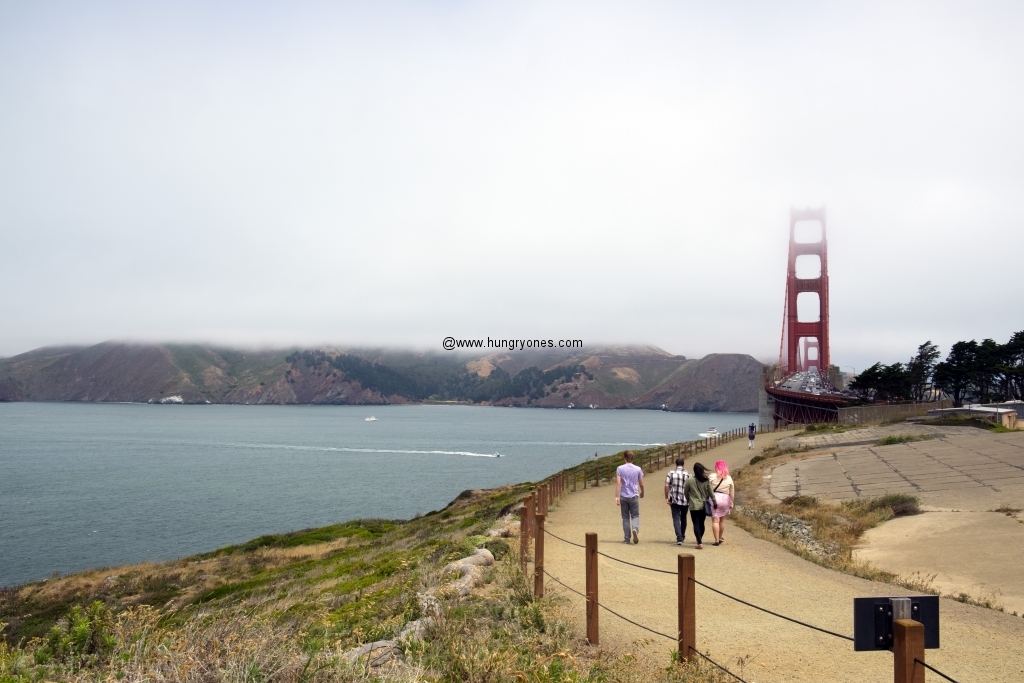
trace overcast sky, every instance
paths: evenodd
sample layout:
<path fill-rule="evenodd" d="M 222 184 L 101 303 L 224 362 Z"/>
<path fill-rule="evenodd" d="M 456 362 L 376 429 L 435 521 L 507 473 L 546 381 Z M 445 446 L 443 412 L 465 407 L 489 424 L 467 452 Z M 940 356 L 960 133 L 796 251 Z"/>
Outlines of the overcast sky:
<path fill-rule="evenodd" d="M 47 345 L 108 340 L 207 341 L 244 345 L 380 344 L 440 350 L 442 337 L 578 338 L 588 342 L 647 342 L 693 358 L 713 351 L 779 355 L 790 207 L 827 206 L 833 362 L 860 370 L 870 362 L 903 360 L 926 338 L 947 349 L 957 339 L 1006 338 L 1024 325 L 1021 297 L 1024 240 L 1024 7 L 1023 3 L 545 2 L 276 3 L 86 3 L 0 2 L 0 356 Z"/>

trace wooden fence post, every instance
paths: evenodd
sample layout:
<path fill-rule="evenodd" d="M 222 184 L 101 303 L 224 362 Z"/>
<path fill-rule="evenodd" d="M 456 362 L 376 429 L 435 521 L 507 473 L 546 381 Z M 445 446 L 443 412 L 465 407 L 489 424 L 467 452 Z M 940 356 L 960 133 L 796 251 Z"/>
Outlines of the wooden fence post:
<path fill-rule="evenodd" d="M 925 662 L 924 637 L 924 627 L 921 623 L 908 619 L 895 619 L 893 625 L 894 683 L 925 683 L 925 668 L 916 664 L 915 659 Z"/>
<path fill-rule="evenodd" d="M 534 522 L 533 517 L 536 510 L 536 506 L 534 494 L 531 494 L 524 499 L 524 503 L 527 509 L 527 523 L 525 529 L 525 534 L 527 538 L 527 544 L 532 539 Z"/>
<path fill-rule="evenodd" d="M 529 549 L 527 529 L 528 523 L 528 515 L 526 505 L 519 507 L 520 523 L 520 567 L 523 575 L 526 576 L 528 552 Z"/>
<path fill-rule="evenodd" d="M 599 645 L 599 617 L 598 594 L 598 567 L 597 534 L 592 532 L 585 535 L 586 599 L 587 639 L 590 644 Z"/>
<path fill-rule="evenodd" d="M 691 661 L 695 649 L 696 639 L 695 596 L 695 557 L 691 554 L 678 554 L 678 638 L 679 662 Z"/>
<path fill-rule="evenodd" d="M 538 598 L 543 597 L 544 589 L 544 526 L 545 514 L 538 514 L 536 517 L 537 530 L 534 542 L 535 546 L 534 555 L 534 595 Z"/>
<path fill-rule="evenodd" d="M 543 484 L 538 488 L 539 502 L 537 511 L 539 515 L 546 515 L 548 511 L 548 484 Z"/>

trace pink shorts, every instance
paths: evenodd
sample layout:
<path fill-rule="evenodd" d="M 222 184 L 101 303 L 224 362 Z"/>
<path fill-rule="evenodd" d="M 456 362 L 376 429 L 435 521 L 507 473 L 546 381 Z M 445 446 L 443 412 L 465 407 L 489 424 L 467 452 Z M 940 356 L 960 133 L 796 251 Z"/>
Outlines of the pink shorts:
<path fill-rule="evenodd" d="M 712 513 L 712 517 L 717 518 L 723 517 L 729 514 L 731 510 L 730 503 L 730 499 L 728 493 L 714 493 L 717 507 L 714 507 Z"/>

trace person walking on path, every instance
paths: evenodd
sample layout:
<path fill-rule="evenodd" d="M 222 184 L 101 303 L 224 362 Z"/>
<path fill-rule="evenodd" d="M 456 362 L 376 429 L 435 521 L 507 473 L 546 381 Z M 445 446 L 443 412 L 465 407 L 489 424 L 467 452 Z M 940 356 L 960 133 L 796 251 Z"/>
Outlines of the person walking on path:
<path fill-rule="evenodd" d="M 713 506 L 713 497 L 711 488 L 705 468 L 700 462 L 694 464 L 694 475 L 686 480 L 684 489 L 687 500 L 696 541 L 696 549 L 703 549 L 702 540 L 705 528 L 705 520 L 707 516 L 705 504 Z"/>
<path fill-rule="evenodd" d="M 643 469 L 633 464 L 634 455 L 632 451 L 627 450 L 624 455 L 626 462 L 616 469 L 616 479 L 615 504 L 620 507 L 624 534 L 624 542 L 637 544 L 640 520 L 639 509 L 639 501 L 644 495 Z"/>
<path fill-rule="evenodd" d="M 671 510 L 674 529 L 676 537 L 676 545 L 683 545 L 687 524 L 686 514 L 688 505 L 685 490 L 685 484 L 690 475 L 684 468 L 684 461 L 681 457 L 675 460 L 676 468 L 668 473 L 665 486 L 665 499 Z"/>
<path fill-rule="evenodd" d="M 728 464 L 724 460 L 720 460 L 715 463 L 715 472 L 711 473 L 709 480 L 715 501 L 712 513 L 712 529 L 715 540 L 714 545 L 719 546 L 724 540 L 723 536 L 724 530 L 724 517 L 730 514 L 733 504 L 735 492 L 734 484 L 729 472 Z"/>
<path fill-rule="evenodd" d="M 753 449 L 756 433 L 755 423 L 751 422 L 748 428 L 748 449 Z"/>

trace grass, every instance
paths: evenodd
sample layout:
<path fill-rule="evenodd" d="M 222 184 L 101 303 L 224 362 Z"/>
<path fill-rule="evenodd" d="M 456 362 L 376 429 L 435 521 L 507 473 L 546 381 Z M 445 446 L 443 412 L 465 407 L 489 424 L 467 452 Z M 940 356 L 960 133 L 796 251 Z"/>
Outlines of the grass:
<path fill-rule="evenodd" d="M 994 512 L 1001 513 L 1006 515 L 1012 517 L 1021 512 L 1023 512 L 1021 508 L 1014 507 L 1009 504 L 1004 504 L 1000 505 L 992 510 Z"/>
<path fill-rule="evenodd" d="M 923 434 L 919 435 L 888 435 L 876 443 L 877 446 L 881 446 L 894 445 L 915 442 L 934 439 L 933 435 Z"/>
<path fill-rule="evenodd" d="M 763 448 L 761 453 L 753 457 L 750 461 L 749 465 L 754 465 L 767 460 L 793 454 L 804 453 L 814 450 L 813 446 L 806 446 L 792 447 L 784 449 L 780 448 L 777 444 Z"/>
<path fill-rule="evenodd" d="M 794 436 L 801 436 L 814 435 L 826 433 L 841 433 L 853 429 L 860 428 L 860 425 L 843 425 L 835 423 L 817 423 L 808 425 L 801 431 L 797 432 Z"/>
<path fill-rule="evenodd" d="M 977 417 L 952 415 L 935 418 L 931 418 L 923 420 L 918 423 L 924 425 L 949 426 L 972 427 L 996 433 L 1007 433 L 1013 431 L 1000 424 L 998 424 L 991 420 Z"/>
<path fill-rule="evenodd" d="M 453 682 L 528 681 L 532 683 L 719 683 L 729 678 L 704 663 L 680 665 L 639 659 L 635 653 L 589 647 L 568 617 L 569 603 L 557 596 L 536 600 L 518 567 L 518 543 L 484 535 L 534 487 L 530 483 L 491 490 L 463 492 L 445 508 L 412 520 L 362 520 L 286 534 L 269 535 L 173 562 L 144 564 L 84 572 L 0 591 L 0 683 L 25 683 L 47 680 L 82 682 L 121 680 L 317 683 L 330 681 Z M 375 671 L 348 662 L 342 655 L 359 644 L 396 637 L 406 623 L 421 616 L 417 594 L 431 590 L 442 602 L 442 616 L 429 628 L 423 640 L 406 644 L 402 664 Z M 471 554 L 476 547 L 488 547 L 498 560 L 484 575 L 486 585 L 465 598 L 448 589 L 443 567 L 450 561 Z M 605 467 L 622 461 L 619 455 L 599 460 Z M 658 449 L 637 452 L 638 458 L 655 456 Z"/>

